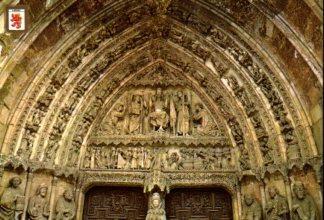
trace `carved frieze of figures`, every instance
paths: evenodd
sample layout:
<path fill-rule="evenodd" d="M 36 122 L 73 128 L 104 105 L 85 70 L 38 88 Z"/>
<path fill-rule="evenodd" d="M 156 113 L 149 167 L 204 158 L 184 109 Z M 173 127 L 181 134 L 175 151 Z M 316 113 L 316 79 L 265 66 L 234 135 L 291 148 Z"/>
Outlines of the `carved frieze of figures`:
<path fill-rule="evenodd" d="M 48 219 L 49 215 L 49 205 L 47 199 L 48 190 L 48 186 L 45 184 L 40 184 L 36 191 L 36 194 L 29 199 L 28 209 L 27 211 L 29 220 L 44 220 Z"/>
<path fill-rule="evenodd" d="M 75 219 L 76 211 L 76 207 L 74 199 L 73 192 L 71 189 L 66 189 L 63 194 L 57 201 L 55 211 L 55 219 L 58 220 L 71 220 Z"/>
<path fill-rule="evenodd" d="M 272 220 L 282 220 L 289 219 L 289 210 L 287 200 L 286 198 L 279 194 L 278 189 L 274 187 L 270 187 L 268 190 L 269 195 L 269 199 L 267 204 L 266 207 L 266 213 L 267 219 Z"/>
<path fill-rule="evenodd" d="M 6 188 L 1 196 L 0 205 L 0 219 L 9 220 L 16 219 L 20 219 L 23 212 L 24 206 L 24 195 L 23 191 L 20 187 L 22 180 L 18 177 L 14 177 L 10 179 L 8 187 Z"/>
<path fill-rule="evenodd" d="M 212 119 L 208 111 L 197 96 L 192 92 L 188 90 L 179 88 L 172 88 L 164 89 L 160 88 L 154 89 L 142 88 L 144 89 L 137 89 L 127 93 L 120 98 L 100 127 L 100 129 L 97 133 L 101 136 L 114 135 L 145 135 L 164 134 L 182 137 L 193 136 L 210 136 L 216 134 L 218 130 L 217 126 Z"/>
<path fill-rule="evenodd" d="M 296 181 L 293 185 L 293 189 L 294 195 L 292 206 L 292 219 L 297 220 L 314 220 L 318 218 L 317 215 L 317 211 L 315 203 L 313 199 L 308 193 L 305 188 L 302 182 L 301 182 Z"/>
<path fill-rule="evenodd" d="M 242 220 L 261 220 L 262 218 L 262 208 L 260 203 L 254 198 L 253 198 L 251 194 L 246 194 L 244 197 L 243 207 L 244 207 L 243 211 Z"/>
<path fill-rule="evenodd" d="M 88 147 L 83 164 L 83 168 L 87 169 L 91 168 L 91 162 L 93 158 L 95 169 L 112 169 L 135 170 L 145 170 L 149 169 L 166 170 L 228 170 L 234 169 L 234 165 L 232 159 L 232 153 L 230 148 L 210 147 L 203 148 L 203 147 L 194 148 L 186 147 L 144 147 L 110 147 L 103 144 L 93 144 Z"/>

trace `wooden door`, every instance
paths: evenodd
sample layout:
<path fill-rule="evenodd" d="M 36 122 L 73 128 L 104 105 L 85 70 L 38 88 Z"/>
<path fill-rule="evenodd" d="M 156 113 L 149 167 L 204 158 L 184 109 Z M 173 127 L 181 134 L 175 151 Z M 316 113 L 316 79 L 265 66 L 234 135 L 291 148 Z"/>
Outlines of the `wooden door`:
<path fill-rule="evenodd" d="M 176 189 L 172 190 L 170 194 L 166 198 L 166 211 L 168 220 L 232 220 L 233 216 L 232 203 L 230 194 L 224 190 L 220 189 L 194 189 L 196 188 L 189 189 Z"/>
<path fill-rule="evenodd" d="M 115 187 L 114 187 L 96 187 L 91 189 L 86 193 L 84 209 L 83 218 L 85 220 L 144 220 L 147 212 L 148 201 L 146 196 L 143 192 L 142 188 Z"/>

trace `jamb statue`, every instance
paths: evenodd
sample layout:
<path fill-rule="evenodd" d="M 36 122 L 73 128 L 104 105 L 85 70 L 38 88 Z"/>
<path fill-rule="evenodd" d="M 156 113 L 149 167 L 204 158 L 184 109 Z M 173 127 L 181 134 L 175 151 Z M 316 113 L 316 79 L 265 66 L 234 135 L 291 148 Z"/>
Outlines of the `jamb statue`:
<path fill-rule="evenodd" d="M 73 197 L 73 193 L 71 189 L 66 189 L 63 194 L 58 200 L 56 206 L 56 220 L 73 220 L 75 217 L 75 209 L 76 207 L 75 202 Z"/>
<path fill-rule="evenodd" d="M 22 181 L 19 177 L 14 177 L 10 179 L 8 188 L 5 189 L 1 197 L 0 204 L 0 219 L 7 220 L 19 219 L 21 214 L 22 214 L 24 206 L 24 199 L 23 190 L 19 187 Z"/>
<path fill-rule="evenodd" d="M 243 215 L 243 219 L 241 220 L 261 220 L 262 218 L 262 208 L 260 204 L 249 194 L 248 194 L 244 196 L 244 201 L 245 207 Z"/>
<path fill-rule="evenodd" d="M 44 220 L 48 219 L 49 215 L 49 208 L 47 200 L 47 195 L 48 189 L 47 185 L 43 184 L 41 184 L 38 188 L 36 192 L 36 195 L 30 198 L 28 206 L 28 219 L 31 220 Z"/>
<path fill-rule="evenodd" d="M 293 199 L 292 210 L 292 218 L 295 220 L 315 220 L 317 216 L 316 215 L 316 208 L 315 203 L 312 197 L 307 193 L 303 184 L 304 183 L 299 182 L 295 182 L 293 186 L 293 191 L 295 195 L 295 198 Z"/>

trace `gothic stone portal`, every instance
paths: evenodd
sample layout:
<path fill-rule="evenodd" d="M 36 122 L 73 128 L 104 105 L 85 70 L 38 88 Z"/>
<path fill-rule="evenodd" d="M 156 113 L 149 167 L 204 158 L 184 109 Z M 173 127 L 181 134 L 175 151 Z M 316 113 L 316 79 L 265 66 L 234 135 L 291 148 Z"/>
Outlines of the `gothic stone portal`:
<path fill-rule="evenodd" d="M 167 219 L 170 220 L 186 220 L 190 219 L 195 220 L 229 220 L 233 219 L 232 214 L 232 206 L 231 197 L 225 190 L 219 189 L 212 189 L 206 188 L 204 189 L 174 189 L 166 197 L 165 204 Z M 104 186 L 91 188 L 86 195 L 85 202 L 84 215 L 83 219 L 86 220 L 92 219 L 93 220 L 144 220 L 148 209 L 148 199 L 141 188 L 111 187 L 105 187 Z"/>

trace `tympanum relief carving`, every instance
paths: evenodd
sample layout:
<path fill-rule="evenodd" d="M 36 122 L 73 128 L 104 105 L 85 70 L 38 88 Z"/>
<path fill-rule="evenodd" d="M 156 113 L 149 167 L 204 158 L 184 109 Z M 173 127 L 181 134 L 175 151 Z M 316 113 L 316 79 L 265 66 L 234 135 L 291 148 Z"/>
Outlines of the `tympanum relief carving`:
<path fill-rule="evenodd" d="M 141 88 L 133 89 L 122 96 L 113 107 L 101 125 L 96 136 L 116 137 L 126 135 L 138 136 L 165 135 L 169 137 L 210 136 L 220 135 L 216 124 L 205 107 L 195 93 L 187 89 L 175 87 L 167 88 Z"/>

